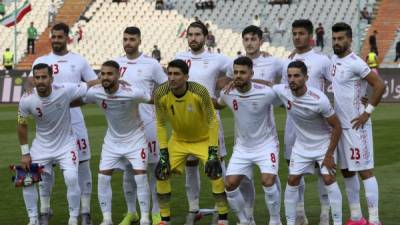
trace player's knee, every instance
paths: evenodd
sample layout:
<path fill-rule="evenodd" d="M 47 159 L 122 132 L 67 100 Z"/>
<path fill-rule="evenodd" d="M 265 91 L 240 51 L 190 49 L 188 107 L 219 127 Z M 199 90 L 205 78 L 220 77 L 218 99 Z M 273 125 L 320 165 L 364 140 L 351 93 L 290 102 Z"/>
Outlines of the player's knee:
<path fill-rule="evenodd" d="M 322 178 L 325 185 L 330 185 L 336 181 L 335 176 L 331 175 L 324 175 L 326 174 L 322 175 Z"/>
<path fill-rule="evenodd" d="M 224 193 L 225 191 L 225 187 L 224 182 L 222 178 L 218 178 L 220 179 L 212 180 L 211 179 L 212 188 L 212 192 L 215 194 Z"/>
<path fill-rule="evenodd" d="M 74 171 L 65 170 L 64 172 L 64 176 L 65 182 L 68 188 L 77 188 L 79 189 L 78 177 L 76 172 Z"/>
<path fill-rule="evenodd" d="M 225 182 L 225 187 L 226 191 L 232 191 L 236 189 L 237 187 L 238 189 L 239 183 L 233 180 L 226 179 Z"/>
<path fill-rule="evenodd" d="M 262 181 L 262 185 L 265 187 L 270 187 L 275 184 L 276 176 L 277 175 L 269 174 L 262 174 L 262 178 L 261 176 Z"/>
<path fill-rule="evenodd" d="M 356 175 L 357 174 L 353 171 L 349 171 L 348 169 L 342 169 L 341 172 L 344 178 L 350 178 Z"/>
<path fill-rule="evenodd" d="M 298 186 L 300 182 L 301 179 L 301 175 L 289 175 L 288 180 L 288 184 L 291 186 Z"/>
<path fill-rule="evenodd" d="M 373 171 L 372 169 L 368 169 L 368 170 L 359 171 L 360 176 L 362 180 L 365 180 L 374 176 Z"/>
<path fill-rule="evenodd" d="M 147 171 L 145 170 L 139 170 L 133 169 L 133 174 L 136 175 L 147 174 Z"/>

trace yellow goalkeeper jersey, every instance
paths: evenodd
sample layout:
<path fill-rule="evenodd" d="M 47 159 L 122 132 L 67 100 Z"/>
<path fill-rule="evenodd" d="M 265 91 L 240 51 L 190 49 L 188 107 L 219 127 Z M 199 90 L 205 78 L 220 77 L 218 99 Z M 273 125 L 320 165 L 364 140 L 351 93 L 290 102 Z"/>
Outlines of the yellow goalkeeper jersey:
<path fill-rule="evenodd" d="M 205 87 L 197 83 L 188 81 L 187 84 L 187 92 L 181 97 L 176 97 L 169 88 L 168 82 L 166 82 L 157 88 L 154 95 L 156 109 L 157 125 L 157 135 L 160 146 L 160 148 L 167 148 L 168 141 L 166 124 L 168 120 L 173 128 L 172 135 L 177 141 L 192 142 L 204 141 L 204 140 L 209 139 L 209 146 L 218 146 L 218 123 L 212 101 L 208 92 Z"/>

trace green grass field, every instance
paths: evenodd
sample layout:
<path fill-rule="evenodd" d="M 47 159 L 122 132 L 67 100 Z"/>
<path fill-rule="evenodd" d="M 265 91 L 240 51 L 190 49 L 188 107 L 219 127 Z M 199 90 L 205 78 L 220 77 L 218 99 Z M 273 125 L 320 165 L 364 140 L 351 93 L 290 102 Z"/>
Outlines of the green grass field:
<path fill-rule="evenodd" d="M 373 119 L 376 175 L 379 183 L 380 191 L 380 216 L 384 225 L 395 225 L 400 224 L 400 211 L 397 204 L 400 199 L 400 165 L 398 152 L 400 145 L 399 131 L 400 123 L 399 111 L 400 105 L 388 104 L 381 104 L 374 113 Z M 22 196 L 22 189 L 13 187 L 11 183 L 11 175 L 8 169 L 8 165 L 18 163 L 20 158 L 20 151 L 16 133 L 16 113 L 17 105 L 0 105 L 0 203 L 0 225 L 19 225 L 29 223 Z M 84 106 L 84 114 L 90 138 L 92 157 L 91 163 L 93 176 L 92 214 L 95 225 L 99 224 L 102 218 L 97 198 L 97 177 L 98 165 L 102 141 L 106 130 L 106 123 L 102 112 L 94 106 Z M 67 224 L 68 216 L 65 186 L 59 169 L 57 168 L 56 183 L 53 190 L 52 205 L 54 216 L 50 222 L 53 225 Z M 184 188 L 184 176 L 177 176 L 172 179 L 173 191 L 172 204 L 173 224 L 180 225 L 184 223 L 187 207 L 186 195 Z M 307 177 L 305 205 L 310 225 L 318 224 L 319 218 L 319 200 L 316 188 L 316 181 L 314 177 Z M 113 190 L 113 223 L 118 224 L 126 208 L 123 198 L 121 173 L 115 173 L 112 180 Z M 261 188 L 260 182 L 256 179 L 256 188 L 257 192 L 255 214 L 257 224 L 266 224 L 269 218 L 264 201 L 264 195 Z M 223 110 L 222 117 L 225 133 L 226 146 L 229 152 L 232 148 L 234 132 L 234 121 L 229 111 Z M 204 175 L 202 181 L 201 208 L 212 208 L 214 203 L 210 190 L 210 185 Z M 274 111 L 282 150 L 283 144 L 283 132 L 285 117 L 285 112 L 281 107 Z M 344 221 L 349 215 L 347 201 L 342 180 L 339 174 L 339 180 L 343 196 Z M 281 156 L 280 176 L 283 186 L 286 182 L 287 167 Z M 29 141 L 34 137 L 33 123 L 30 123 Z M 197 224 L 210 224 L 210 218 L 205 218 Z M 362 196 L 362 206 L 364 210 L 364 215 L 367 217 L 365 200 Z M 236 224 L 232 213 L 230 219 L 231 224 Z M 282 205 L 281 216 L 284 223 L 284 210 Z"/>

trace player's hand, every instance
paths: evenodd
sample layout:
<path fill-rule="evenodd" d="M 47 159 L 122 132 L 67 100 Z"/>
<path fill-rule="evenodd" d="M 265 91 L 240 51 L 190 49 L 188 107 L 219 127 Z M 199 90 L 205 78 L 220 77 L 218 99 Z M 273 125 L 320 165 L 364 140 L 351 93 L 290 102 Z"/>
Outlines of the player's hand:
<path fill-rule="evenodd" d="M 363 96 L 362 98 L 361 96 L 361 101 L 364 106 L 366 107 L 368 104 L 369 99 L 368 96 Z"/>
<path fill-rule="evenodd" d="M 322 164 L 321 167 L 321 169 L 324 165 L 326 167 L 330 175 L 335 175 L 336 171 L 336 166 L 333 155 L 329 154 L 326 154 Z"/>
<path fill-rule="evenodd" d="M 220 178 L 222 174 L 222 169 L 219 158 L 218 157 L 218 147 L 216 146 L 209 146 L 208 153 L 208 159 L 205 165 L 205 172 L 208 177 L 213 180 Z"/>
<path fill-rule="evenodd" d="M 264 57 L 268 57 L 272 56 L 269 52 L 265 51 L 261 51 L 260 54 Z"/>
<path fill-rule="evenodd" d="M 166 148 L 162 149 L 160 149 L 160 159 L 156 166 L 155 173 L 156 178 L 159 180 L 167 180 L 170 176 L 170 166 L 168 149 Z"/>
<path fill-rule="evenodd" d="M 358 130 L 360 127 L 363 128 L 365 123 L 367 122 L 370 116 L 371 115 L 366 112 L 363 112 L 361 115 L 356 118 L 352 120 L 351 121 L 352 125 L 353 123 L 353 129 Z"/>
<path fill-rule="evenodd" d="M 21 166 L 25 171 L 29 171 L 30 166 L 32 162 L 32 160 L 30 154 L 25 154 L 27 155 L 22 155 L 21 158 Z"/>
<path fill-rule="evenodd" d="M 235 82 L 231 81 L 223 88 L 223 92 L 226 94 L 227 94 L 232 90 L 234 89 L 234 83 Z"/>

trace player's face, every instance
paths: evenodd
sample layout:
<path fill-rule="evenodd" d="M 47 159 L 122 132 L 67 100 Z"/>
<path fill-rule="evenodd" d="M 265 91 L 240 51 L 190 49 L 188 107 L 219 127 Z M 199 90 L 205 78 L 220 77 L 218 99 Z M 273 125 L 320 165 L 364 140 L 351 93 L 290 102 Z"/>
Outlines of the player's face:
<path fill-rule="evenodd" d="M 187 32 L 187 38 L 188 44 L 192 51 L 198 51 L 202 49 L 204 47 L 205 43 L 205 35 L 203 34 L 201 29 L 196 27 L 190 27 Z"/>
<path fill-rule="evenodd" d="M 33 83 L 36 88 L 36 89 L 39 94 L 43 94 L 47 93 L 50 89 L 53 79 L 49 74 L 47 67 L 42 69 L 38 69 L 34 71 L 33 79 Z"/>
<path fill-rule="evenodd" d="M 247 34 L 245 34 L 242 39 L 242 43 L 244 47 L 247 54 L 253 54 L 259 52 L 262 44 L 262 40 L 255 34 L 249 33 Z"/>
<path fill-rule="evenodd" d="M 141 39 L 139 35 L 135 35 L 124 33 L 123 36 L 123 47 L 126 54 L 131 54 L 135 53 L 139 50 L 139 46 L 141 43 Z"/>
<path fill-rule="evenodd" d="M 111 89 L 115 87 L 115 85 L 118 85 L 119 73 L 119 72 L 116 68 L 108 66 L 102 66 L 100 76 L 101 74 L 101 80 L 102 86 L 106 89 Z"/>
<path fill-rule="evenodd" d="M 169 67 L 167 73 L 168 71 L 168 79 L 169 85 L 171 89 L 179 89 L 184 87 L 188 79 L 188 75 L 186 75 L 179 69 L 181 68 L 173 67 Z"/>
<path fill-rule="evenodd" d="M 63 32 L 65 31 L 61 30 L 53 30 L 51 34 L 51 43 L 53 51 L 54 52 L 60 52 L 64 51 L 67 47 L 67 45 L 68 35 Z"/>
<path fill-rule="evenodd" d="M 235 87 L 236 87 L 240 88 L 250 83 L 253 73 L 252 69 L 245 65 L 238 65 L 234 64 L 233 67 L 233 79 Z"/>
<path fill-rule="evenodd" d="M 339 32 L 333 32 L 332 35 L 332 46 L 335 54 L 340 55 L 344 53 L 350 48 L 352 38 L 351 40 L 351 38 L 347 36 L 345 31 L 341 31 Z"/>
<path fill-rule="evenodd" d="M 288 71 L 288 81 L 290 89 L 295 92 L 296 91 L 300 89 L 304 88 L 305 84 L 307 80 L 307 75 L 302 74 L 301 69 L 299 68 L 289 68 Z"/>
<path fill-rule="evenodd" d="M 304 28 L 292 28 L 292 37 L 293 45 L 294 45 L 296 49 L 300 49 L 307 48 L 309 45 L 311 38 L 312 38 L 312 34 L 309 34 L 307 30 Z"/>

